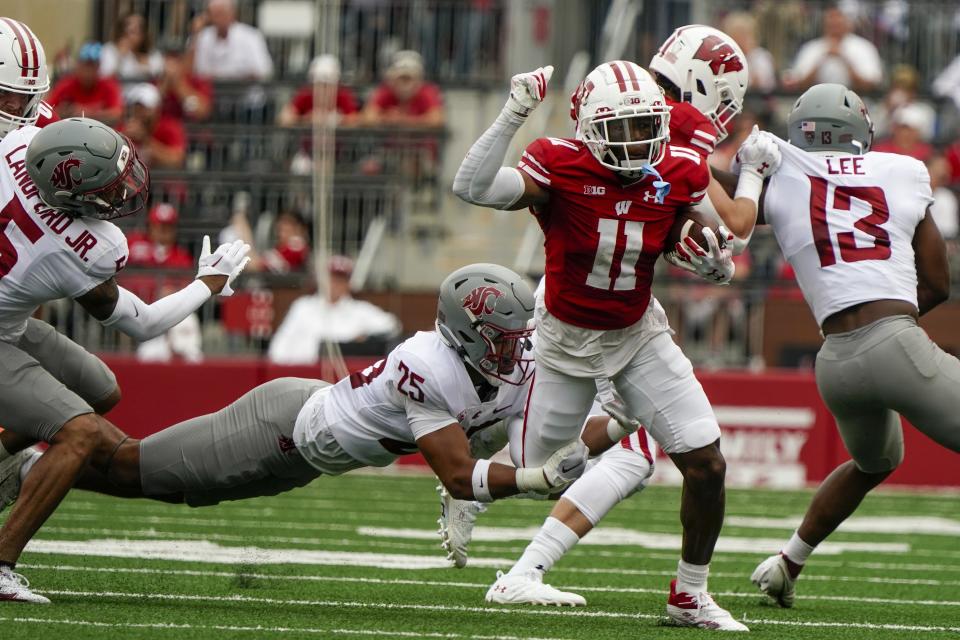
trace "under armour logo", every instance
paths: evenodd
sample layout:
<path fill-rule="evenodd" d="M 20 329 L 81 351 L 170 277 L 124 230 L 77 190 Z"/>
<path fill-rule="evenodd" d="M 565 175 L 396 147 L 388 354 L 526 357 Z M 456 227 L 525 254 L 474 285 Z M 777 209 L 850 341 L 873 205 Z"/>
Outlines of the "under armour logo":
<path fill-rule="evenodd" d="M 616 215 L 621 216 L 627 214 L 632 204 L 632 200 L 624 200 L 616 203 L 615 208 Z"/>
<path fill-rule="evenodd" d="M 757 169 L 758 173 L 763 174 L 770 166 L 767 162 L 763 162 Z"/>
<path fill-rule="evenodd" d="M 644 202 L 649 202 L 656 199 L 656 194 L 655 192 L 651 192 L 647 191 L 649 192 L 644 192 L 643 197 Z"/>

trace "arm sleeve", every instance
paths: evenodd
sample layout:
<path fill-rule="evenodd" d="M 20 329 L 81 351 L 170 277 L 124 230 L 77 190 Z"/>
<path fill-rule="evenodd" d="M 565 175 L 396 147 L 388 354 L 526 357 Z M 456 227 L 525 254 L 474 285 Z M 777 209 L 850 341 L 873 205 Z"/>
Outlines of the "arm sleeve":
<path fill-rule="evenodd" d="M 441 387 L 444 368 L 435 367 L 431 369 L 417 353 L 401 348 L 394 352 L 388 360 L 388 366 L 393 369 L 391 385 L 392 390 L 403 403 L 409 428 L 414 440 L 458 422 L 446 400 L 446 395 Z"/>
<path fill-rule="evenodd" d="M 201 280 L 194 280 L 188 286 L 149 305 L 143 302 L 140 298 L 122 287 L 118 287 L 119 294 L 116 306 L 113 312 L 102 324 L 108 327 L 114 326 L 121 331 L 140 341 L 146 340 L 162 334 L 183 320 L 201 306 L 211 295 L 210 289 Z"/>
<path fill-rule="evenodd" d="M 467 153 L 458 170 L 453 183 L 453 192 L 462 199 L 473 204 L 501 209 L 508 208 L 523 196 L 525 188 L 523 178 L 517 169 L 503 166 L 504 161 L 513 136 L 522 124 L 523 120 L 503 110 L 492 125 L 480 136 Z"/>

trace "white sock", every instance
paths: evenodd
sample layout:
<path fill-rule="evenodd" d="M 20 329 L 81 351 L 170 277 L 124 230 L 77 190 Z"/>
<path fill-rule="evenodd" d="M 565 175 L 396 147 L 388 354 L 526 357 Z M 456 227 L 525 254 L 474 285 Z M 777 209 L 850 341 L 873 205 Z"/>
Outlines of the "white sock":
<path fill-rule="evenodd" d="M 535 569 L 545 573 L 568 551 L 576 545 L 579 539 L 576 533 L 561 521 L 551 516 L 547 518 L 544 524 L 527 547 L 519 560 L 509 571 L 507 575 L 515 575 Z"/>
<path fill-rule="evenodd" d="M 24 462 L 21 466 L 19 472 L 21 485 L 29 472 L 43 454 L 39 451 L 35 451 L 33 455 Z"/>
<path fill-rule="evenodd" d="M 676 591 L 692 594 L 696 594 L 707 591 L 707 580 L 709 572 L 709 564 L 701 565 L 693 564 L 680 560 L 678 565 Z"/>
<path fill-rule="evenodd" d="M 804 565 L 806 561 L 815 548 L 805 542 L 799 537 L 798 532 L 795 531 L 791 538 L 783 548 L 782 553 L 794 563 L 800 565 Z"/>

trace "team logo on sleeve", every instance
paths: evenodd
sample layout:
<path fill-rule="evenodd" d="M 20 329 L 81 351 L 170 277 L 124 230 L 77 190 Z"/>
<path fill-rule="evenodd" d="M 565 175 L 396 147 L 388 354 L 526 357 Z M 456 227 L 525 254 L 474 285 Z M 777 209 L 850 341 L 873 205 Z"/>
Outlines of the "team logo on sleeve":
<path fill-rule="evenodd" d="M 693 58 L 707 62 L 715 75 L 721 74 L 721 67 L 724 72 L 738 71 L 743 70 L 743 63 L 733 48 L 716 35 L 710 35 L 704 38 Z"/>
<path fill-rule="evenodd" d="M 59 189 L 68 190 L 82 183 L 82 175 L 79 170 L 81 164 L 81 160 L 77 158 L 71 157 L 63 160 L 56 166 L 51 174 L 50 181 L 53 186 Z"/>
<path fill-rule="evenodd" d="M 471 291 L 463 298 L 462 305 L 464 309 L 471 313 L 476 317 L 486 314 L 490 314 L 494 312 L 497 299 L 503 295 L 501 291 L 497 288 L 492 286 L 482 286 L 476 288 Z"/>

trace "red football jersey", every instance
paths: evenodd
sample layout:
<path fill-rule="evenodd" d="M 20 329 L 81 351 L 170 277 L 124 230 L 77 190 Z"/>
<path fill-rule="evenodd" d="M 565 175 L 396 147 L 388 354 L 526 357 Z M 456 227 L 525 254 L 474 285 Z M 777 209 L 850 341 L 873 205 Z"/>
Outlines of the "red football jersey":
<path fill-rule="evenodd" d="M 718 138 L 718 134 L 712 121 L 689 103 L 681 102 L 674 102 L 668 99 L 667 104 L 672 107 L 670 114 L 670 144 L 689 147 L 708 157 L 715 150 Z"/>
<path fill-rule="evenodd" d="M 549 138 L 535 140 L 524 152 L 519 167 L 550 193 L 550 202 L 533 211 L 546 236 L 546 305 L 551 314 L 572 325 L 599 330 L 621 329 L 638 322 L 648 306 L 655 263 L 664 248 L 665 240 L 679 210 L 702 199 L 709 181 L 708 166 L 701 154 L 687 147 L 668 145 L 663 160 L 654 168 L 670 187 L 662 202 L 658 202 L 657 178 L 649 175 L 625 186 L 615 172 L 602 166 L 580 140 Z"/>

